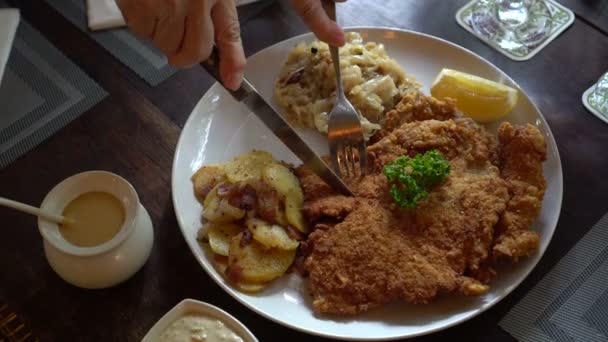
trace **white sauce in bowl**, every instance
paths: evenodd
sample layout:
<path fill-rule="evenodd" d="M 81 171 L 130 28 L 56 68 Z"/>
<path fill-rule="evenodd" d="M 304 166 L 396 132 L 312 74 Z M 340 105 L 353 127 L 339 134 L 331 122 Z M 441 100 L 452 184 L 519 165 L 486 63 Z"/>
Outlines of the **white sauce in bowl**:
<path fill-rule="evenodd" d="M 221 320 L 202 315 L 191 314 L 182 316 L 170 324 L 163 332 L 160 336 L 159 341 L 164 342 L 243 342 L 243 339 L 239 336 L 223 322 Z"/>

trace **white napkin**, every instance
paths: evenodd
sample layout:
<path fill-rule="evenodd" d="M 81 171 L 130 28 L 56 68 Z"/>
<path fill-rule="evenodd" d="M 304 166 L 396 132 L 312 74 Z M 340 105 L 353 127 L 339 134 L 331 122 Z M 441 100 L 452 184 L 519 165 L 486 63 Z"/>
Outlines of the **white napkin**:
<path fill-rule="evenodd" d="M 114 0 L 87 0 L 88 27 L 92 30 L 101 30 L 125 26 L 125 22 L 119 9 Z M 260 0 L 236 0 L 236 5 L 239 6 L 258 1 Z"/>
<path fill-rule="evenodd" d="M 87 0 L 87 5 L 88 25 L 91 30 L 100 30 L 114 28 L 124 26 L 125 22 L 115 0 Z"/>
<path fill-rule="evenodd" d="M 0 84 L 1 82 L 5 67 L 9 57 L 11 48 L 18 25 L 20 17 L 19 9 L 14 9 L 0 9 Z"/>

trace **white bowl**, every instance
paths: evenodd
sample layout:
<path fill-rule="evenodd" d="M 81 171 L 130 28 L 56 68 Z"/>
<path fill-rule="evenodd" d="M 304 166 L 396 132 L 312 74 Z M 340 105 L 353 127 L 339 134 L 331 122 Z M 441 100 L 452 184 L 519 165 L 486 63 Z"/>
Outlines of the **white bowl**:
<path fill-rule="evenodd" d="M 224 323 L 246 342 L 258 342 L 257 338 L 241 323 L 231 315 L 224 311 L 210 304 L 191 299 L 185 299 L 174 307 L 161 318 L 148 332 L 144 337 L 142 342 L 160 342 L 159 338 L 163 331 L 173 322 L 177 319 L 186 314 L 199 314 L 220 320 Z"/>
<path fill-rule="evenodd" d="M 42 202 L 41 208 L 49 212 L 61 214 L 66 206 L 73 200 L 84 193 L 93 192 L 106 192 L 119 199 L 125 210 L 125 221 L 117 234 L 110 240 L 100 245 L 89 247 L 74 246 L 61 235 L 58 224 L 38 218 L 39 229 L 44 241 L 44 248 L 46 257 L 50 265 L 57 274 L 66 281 L 78 287 L 87 288 L 107 288 L 118 284 L 129 278 L 140 269 L 149 257 L 153 243 L 153 230 L 151 220 L 146 210 L 140 203 L 136 192 L 129 182 L 117 175 L 103 171 L 89 171 L 72 176 L 61 182 L 50 191 Z"/>

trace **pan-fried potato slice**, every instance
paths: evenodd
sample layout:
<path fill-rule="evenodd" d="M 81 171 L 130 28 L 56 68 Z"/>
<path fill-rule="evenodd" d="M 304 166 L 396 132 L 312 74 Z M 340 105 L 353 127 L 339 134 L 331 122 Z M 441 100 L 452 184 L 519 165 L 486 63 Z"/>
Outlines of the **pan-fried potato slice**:
<path fill-rule="evenodd" d="M 286 197 L 285 202 L 285 212 L 287 220 L 292 226 L 296 228 L 300 231 L 304 233 L 308 233 L 308 228 L 305 222 L 301 211 L 303 203 L 303 197 L 301 189 L 297 188 L 301 191 L 289 191 Z"/>
<path fill-rule="evenodd" d="M 207 195 L 204 199 L 203 203 L 203 208 L 209 207 L 213 201 L 219 201 L 219 199 L 217 197 L 217 189 L 219 185 L 220 184 L 216 184 L 212 189 Z"/>
<path fill-rule="evenodd" d="M 297 178 L 288 168 L 281 164 L 276 163 L 272 163 L 265 167 L 262 173 L 262 180 L 267 184 L 274 188 L 282 197 L 286 197 L 289 191 L 297 191 L 302 192 L 299 180 Z"/>
<path fill-rule="evenodd" d="M 268 285 L 268 283 L 260 283 L 238 282 L 233 282 L 228 279 L 226 272 L 228 268 L 228 258 L 226 257 L 214 255 L 213 264 L 216 269 L 224 278 L 229 280 L 232 285 L 242 292 L 253 293 L 259 292 L 265 289 Z"/>
<path fill-rule="evenodd" d="M 292 264 L 295 257 L 296 250 L 287 251 L 278 249 L 265 249 L 259 243 L 254 240 L 244 244 L 241 244 L 243 233 L 240 233 L 232 238 L 229 253 L 229 267 L 231 272 L 236 275 L 237 282 L 256 283 L 261 283 L 268 282 L 284 274 Z"/>
<path fill-rule="evenodd" d="M 277 223 L 285 227 L 288 223 L 284 211 L 284 201 L 275 189 L 266 184 L 257 191 L 257 203 L 256 212 L 258 216 L 268 222 Z"/>
<path fill-rule="evenodd" d="M 213 264 L 216 269 L 221 275 L 226 276 L 226 271 L 228 267 L 228 258 L 223 256 L 214 255 L 213 262 Z"/>
<path fill-rule="evenodd" d="M 229 181 L 233 183 L 241 181 L 256 180 L 260 180 L 262 175 L 262 171 L 267 164 L 274 163 L 275 161 L 273 157 L 270 153 L 262 151 L 251 151 L 251 152 L 237 156 L 225 165 L 225 170 Z"/>
<path fill-rule="evenodd" d="M 276 222 L 279 225 L 283 227 L 287 226 L 289 224 L 287 220 L 285 212 L 279 207 L 277 207 L 276 214 L 276 219 L 275 217 Z"/>
<path fill-rule="evenodd" d="M 253 218 L 255 219 L 248 219 L 246 223 L 247 226 L 252 233 L 254 239 L 266 248 L 276 248 L 284 250 L 295 250 L 300 243 L 290 238 L 283 227 L 277 225 L 273 225 L 261 220 Z"/>
<path fill-rule="evenodd" d="M 224 180 L 226 176 L 223 166 L 219 165 L 209 165 L 207 166 L 202 166 L 191 178 L 193 185 L 195 194 L 197 199 L 202 203 L 207 195 L 211 189 Z"/>
<path fill-rule="evenodd" d="M 210 247 L 215 253 L 224 256 L 228 256 L 229 252 L 229 247 L 231 242 L 231 238 L 243 231 L 244 227 L 236 224 L 230 223 L 209 223 L 208 226 L 208 234 L 207 232 Z"/>
<path fill-rule="evenodd" d="M 207 224 L 205 224 L 198 230 L 196 239 L 200 242 L 208 242 L 208 228 L 209 228 Z"/>
<path fill-rule="evenodd" d="M 260 292 L 265 289 L 268 285 L 267 283 L 250 283 L 238 282 L 233 285 L 238 289 L 243 292 L 250 293 L 255 293 Z"/>
<path fill-rule="evenodd" d="M 203 213 L 202 215 L 206 220 L 217 223 L 226 223 L 235 221 L 243 218 L 246 212 L 245 210 L 230 205 L 227 199 L 222 199 L 217 196 L 217 185 L 207 196 L 203 204 Z"/>

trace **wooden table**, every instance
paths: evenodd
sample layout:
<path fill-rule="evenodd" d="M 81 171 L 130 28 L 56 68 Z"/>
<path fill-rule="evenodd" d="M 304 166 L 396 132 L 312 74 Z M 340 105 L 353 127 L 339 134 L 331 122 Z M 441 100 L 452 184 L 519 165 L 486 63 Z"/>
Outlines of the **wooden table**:
<path fill-rule="evenodd" d="M 151 87 L 53 10 L 44 1 L 20 0 L 21 14 L 53 43 L 110 93 L 106 99 L 48 140 L 0 172 L 0 195 L 25 202 L 39 204 L 49 189 L 66 177 L 85 170 L 102 169 L 121 174 L 135 185 L 155 224 L 155 245 L 151 256 L 144 268 L 124 284 L 107 290 L 91 291 L 78 289 L 63 282 L 50 268 L 44 258 L 41 241 L 34 218 L 0 208 L 3 236 L 0 241 L 0 297 L 22 316 L 42 341 L 139 341 L 158 318 L 183 298 L 194 298 L 209 302 L 229 311 L 248 326 L 261 341 L 319 341 L 324 340 L 285 328 L 259 316 L 228 296 L 210 279 L 193 258 L 180 232 L 172 206 L 170 183 L 172 157 L 180 131 L 193 107 L 213 82 L 200 67 L 183 70 L 157 87 Z M 502 56 L 457 26 L 453 15 L 466 0 L 394 0 L 390 1 L 352 0 L 340 8 L 340 19 L 344 25 L 390 26 L 419 31 L 449 40 L 475 52 L 501 68 L 525 89 L 543 112 L 557 140 L 563 164 L 565 189 L 562 214 L 554 238 L 540 263 L 522 285 L 504 300 L 483 314 L 461 325 L 421 339 L 425 341 L 437 340 L 512 341 L 512 337 L 498 327 L 498 321 L 569 249 L 608 209 L 608 182 L 603 181 L 608 165 L 605 149 L 608 144 L 608 127 L 585 110 L 580 100 L 581 94 L 608 70 L 608 35 L 587 19 L 577 19 L 574 25 L 529 62 L 514 62 Z M 288 0 L 282 0 L 269 4 L 243 24 L 242 30 L 245 48 L 248 55 L 281 40 L 307 31 L 292 10 Z M 608 22 L 606 15 L 598 21 Z"/>
<path fill-rule="evenodd" d="M 608 0 L 559 0 L 557 1 L 571 9 L 577 16 L 581 20 L 603 32 L 608 33 Z"/>

